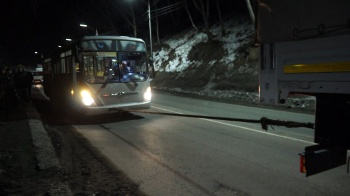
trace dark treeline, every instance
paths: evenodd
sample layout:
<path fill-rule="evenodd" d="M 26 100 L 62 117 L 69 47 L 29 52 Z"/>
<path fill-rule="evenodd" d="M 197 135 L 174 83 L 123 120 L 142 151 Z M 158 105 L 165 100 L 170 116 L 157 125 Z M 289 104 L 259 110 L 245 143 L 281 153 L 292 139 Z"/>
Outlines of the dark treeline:
<path fill-rule="evenodd" d="M 245 8 L 245 0 L 157 0 L 106 0 L 102 1 L 88 0 L 81 4 L 75 4 L 75 8 L 78 19 L 82 21 L 87 21 L 90 25 L 99 30 L 99 34 L 125 35 L 142 38 L 148 41 L 149 31 L 148 1 L 150 3 L 153 41 L 158 43 L 162 37 L 180 31 L 185 28 L 192 27 L 199 31 L 207 33 L 210 25 L 214 23 L 221 22 L 226 15 L 238 12 Z M 88 32 L 80 32 L 79 36 L 86 34 Z M 90 33 L 94 33 L 92 30 Z"/>
<path fill-rule="evenodd" d="M 57 46 L 67 44 L 65 38 L 77 39 L 85 35 L 94 35 L 98 31 L 99 35 L 124 35 L 142 38 L 149 43 L 149 27 L 148 2 L 150 6 L 152 26 L 152 40 L 156 45 L 165 36 L 179 32 L 186 28 L 192 28 L 209 34 L 208 27 L 215 23 L 220 23 L 226 16 L 231 15 L 246 9 L 246 0 L 105 0 L 101 1 L 93 0 L 33 0 L 27 1 L 13 0 L 2 6 L 0 8 L 2 18 L 7 18 L 1 24 L 3 31 L 1 32 L 0 57 L 0 62 L 6 62 L 6 58 L 19 64 L 23 59 L 28 58 L 36 59 L 39 57 L 33 56 L 34 51 L 40 51 L 44 56 L 57 48 Z M 81 23 L 87 24 L 89 28 L 83 28 L 78 25 Z M 222 28 L 223 34 L 226 29 Z"/>

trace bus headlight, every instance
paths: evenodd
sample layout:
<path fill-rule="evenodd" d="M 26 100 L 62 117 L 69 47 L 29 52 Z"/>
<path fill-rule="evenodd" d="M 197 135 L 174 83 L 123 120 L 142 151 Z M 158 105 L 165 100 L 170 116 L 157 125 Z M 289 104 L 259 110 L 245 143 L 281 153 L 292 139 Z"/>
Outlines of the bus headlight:
<path fill-rule="evenodd" d="M 148 87 L 144 94 L 144 100 L 147 101 L 151 101 L 152 93 L 151 94 L 151 89 L 152 88 Z"/>
<path fill-rule="evenodd" d="M 93 98 L 92 98 L 90 93 L 86 90 L 82 90 L 80 94 L 82 99 L 83 104 L 87 106 L 89 106 L 93 104 L 95 102 Z"/>

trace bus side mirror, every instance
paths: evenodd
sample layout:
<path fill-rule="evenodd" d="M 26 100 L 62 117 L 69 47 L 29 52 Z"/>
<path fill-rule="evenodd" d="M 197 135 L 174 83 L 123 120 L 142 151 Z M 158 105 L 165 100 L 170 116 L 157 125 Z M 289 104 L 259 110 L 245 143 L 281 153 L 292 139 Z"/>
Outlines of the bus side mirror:
<path fill-rule="evenodd" d="M 153 78 L 155 77 L 154 64 L 153 65 L 154 62 L 152 57 L 150 56 L 148 57 L 149 63 L 149 70 L 151 70 L 152 74 L 150 75 L 152 79 Z"/>
<path fill-rule="evenodd" d="M 149 57 L 149 62 L 152 66 L 153 64 L 153 59 L 150 55 Z"/>
<path fill-rule="evenodd" d="M 82 53 L 83 49 L 84 48 L 76 46 L 76 52 L 74 56 L 75 56 L 75 61 L 76 63 L 80 63 L 83 62 L 83 57 L 81 53 Z"/>

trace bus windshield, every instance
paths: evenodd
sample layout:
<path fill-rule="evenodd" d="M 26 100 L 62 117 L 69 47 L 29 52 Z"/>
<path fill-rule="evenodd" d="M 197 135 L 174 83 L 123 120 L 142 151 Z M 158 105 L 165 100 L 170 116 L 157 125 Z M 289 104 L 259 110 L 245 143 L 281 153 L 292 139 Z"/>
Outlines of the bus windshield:
<path fill-rule="evenodd" d="M 108 83 L 133 82 L 142 82 L 147 80 L 149 76 L 147 63 L 146 58 L 146 52 L 124 51 L 122 52 L 83 52 L 84 72 L 84 79 L 89 83 Z"/>

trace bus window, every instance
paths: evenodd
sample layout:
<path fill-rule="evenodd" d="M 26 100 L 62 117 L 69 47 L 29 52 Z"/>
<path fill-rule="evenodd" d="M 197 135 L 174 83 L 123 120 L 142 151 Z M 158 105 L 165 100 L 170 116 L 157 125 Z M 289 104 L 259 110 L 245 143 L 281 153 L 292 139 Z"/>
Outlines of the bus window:
<path fill-rule="evenodd" d="M 66 73 L 66 69 L 65 58 L 61 58 L 61 69 L 60 73 Z"/>
<path fill-rule="evenodd" d="M 84 79 L 87 81 L 95 83 L 93 82 L 95 81 L 93 77 L 94 73 L 93 66 L 93 57 L 91 56 L 84 56 Z"/>
<path fill-rule="evenodd" d="M 67 56 L 66 59 L 66 73 L 72 73 L 73 67 L 72 56 Z"/>
<path fill-rule="evenodd" d="M 74 66 L 75 71 L 78 73 L 80 72 L 80 66 L 79 68 L 80 64 L 79 63 L 75 63 Z"/>
<path fill-rule="evenodd" d="M 60 61 L 56 61 L 54 64 L 54 69 L 55 67 L 54 72 L 54 73 L 58 73 L 57 74 L 62 73 L 60 72 L 61 70 L 61 66 Z"/>
<path fill-rule="evenodd" d="M 135 73 L 140 74 L 146 74 L 148 71 L 146 61 L 146 57 L 144 53 L 129 53 L 127 59 L 128 57 L 128 61 L 131 68 Z"/>
<path fill-rule="evenodd" d="M 102 52 L 86 52 L 83 54 L 84 64 L 84 73 L 83 73 L 85 81 L 92 83 L 103 83 L 107 81 L 108 83 L 131 82 L 139 82 L 146 81 L 149 77 L 147 64 L 146 53 L 144 52 L 129 52 L 125 51 L 121 52 Z M 126 62 L 127 72 L 124 67 L 120 66 L 120 62 Z"/>
<path fill-rule="evenodd" d="M 93 75 L 93 57 L 91 56 L 88 56 L 84 57 L 84 65 L 85 69 L 84 71 L 84 75 L 91 76 Z"/>
<path fill-rule="evenodd" d="M 102 57 L 97 57 L 97 63 L 96 72 L 96 76 L 102 76 L 104 75 L 104 71 L 106 69 L 102 67 L 104 67 L 104 58 Z"/>
<path fill-rule="evenodd" d="M 115 57 L 104 57 L 88 56 L 84 56 L 84 79 L 90 83 L 104 83 L 108 78 L 112 82 L 120 82 L 119 79 L 118 62 Z"/>

